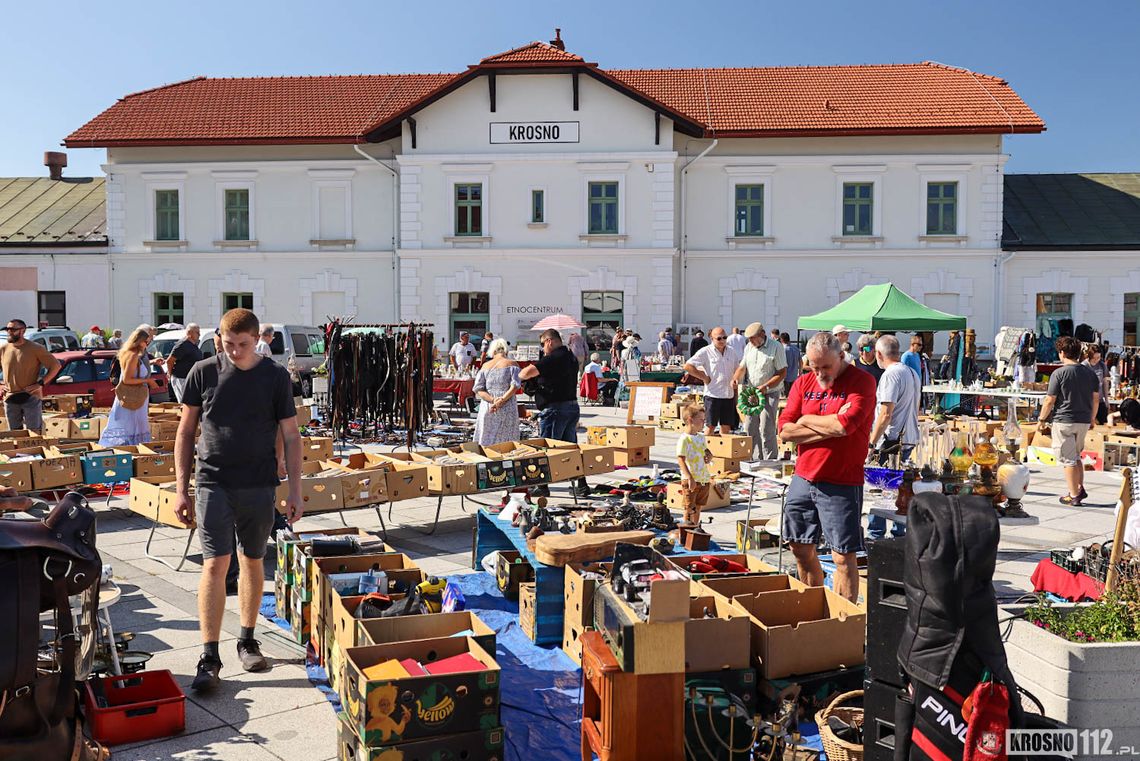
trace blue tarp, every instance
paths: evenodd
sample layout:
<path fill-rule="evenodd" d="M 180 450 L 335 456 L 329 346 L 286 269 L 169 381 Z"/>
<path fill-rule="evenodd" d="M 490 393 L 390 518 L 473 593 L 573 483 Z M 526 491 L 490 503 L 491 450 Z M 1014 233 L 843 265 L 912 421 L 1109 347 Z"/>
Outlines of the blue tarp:
<path fill-rule="evenodd" d="M 466 609 L 473 612 L 497 634 L 496 658 L 501 670 L 501 717 L 507 740 L 506 758 L 510 761 L 539 758 L 555 761 L 577 761 L 580 757 L 580 737 L 581 671 L 562 650 L 537 647 L 518 625 L 518 603 L 503 598 L 491 574 L 473 573 L 448 577 L 448 582 L 459 587 L 466 598 Z M 325 670 L 316 664 L 310 651 L 307 661 L 309 680 L 324 693 L 334 711 L 340 710 L 339 698 L 329 687 Z M 288 631 L 288 623 L 276 617 L 274 595 L 268 594 L 262 599 L 261 614 Z"/>

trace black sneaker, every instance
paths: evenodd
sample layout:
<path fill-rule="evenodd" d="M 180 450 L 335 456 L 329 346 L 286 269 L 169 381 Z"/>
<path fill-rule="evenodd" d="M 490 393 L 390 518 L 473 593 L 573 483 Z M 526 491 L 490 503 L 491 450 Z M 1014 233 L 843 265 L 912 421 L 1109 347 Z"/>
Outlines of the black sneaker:
<path fill-rule="evenodd" d="M 268 663 L 266 659 L 262 654 L 260 650 L 260 641 L 253 639 L 237 641 L 237 653 L 243 669 L 248 672 L 259 672 L 268 669 Z"/>
<path fill-rule="evenodd" d="M 196 692 L 211 691 L 217 687 L 220 683 L 219 673 L 222 666 L 222 662 L 203 653 L 197 665 L 196 674 L 191 686 L 192 690 Z"/>

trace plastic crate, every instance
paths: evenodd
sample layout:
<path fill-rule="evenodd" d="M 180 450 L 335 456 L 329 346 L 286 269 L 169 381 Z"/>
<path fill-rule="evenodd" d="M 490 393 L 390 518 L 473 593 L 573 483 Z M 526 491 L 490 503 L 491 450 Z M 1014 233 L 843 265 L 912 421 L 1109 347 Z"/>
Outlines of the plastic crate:
<path fill-rule="evenodd" d="M 133 456 L 128 453 L 117 453 L 106 450 L 102 450 L 83 454 L 80 458 L 82 466 L 84 483 L 89 485 L 100 484 L 129 483 L 133 475 Z"/>
<path fill-rule="evenodd" d="M 185 696 L 169 670 L 156 670 L 127 675 L 103 677 L 88 681 L 84 686 L 84 700 L 92 737 L 105 745 L 115 745 L 165 737 L 180 733 L 185 730 Z M 102 701 L 97 700 L 96 692 L 101 693 Z"/>

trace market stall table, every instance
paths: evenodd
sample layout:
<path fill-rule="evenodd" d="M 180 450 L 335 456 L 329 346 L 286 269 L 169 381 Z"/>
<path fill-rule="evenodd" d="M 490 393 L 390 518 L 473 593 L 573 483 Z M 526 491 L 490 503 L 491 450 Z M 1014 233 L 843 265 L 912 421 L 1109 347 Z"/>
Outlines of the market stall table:
<path fill-rule="evenodd" d="M 449 393 L 455 395 L 457 407 L 472 409 L 471 401 L 474 397 L 474 378 L 453 378 L 433 377 L 433 393 Z"/>

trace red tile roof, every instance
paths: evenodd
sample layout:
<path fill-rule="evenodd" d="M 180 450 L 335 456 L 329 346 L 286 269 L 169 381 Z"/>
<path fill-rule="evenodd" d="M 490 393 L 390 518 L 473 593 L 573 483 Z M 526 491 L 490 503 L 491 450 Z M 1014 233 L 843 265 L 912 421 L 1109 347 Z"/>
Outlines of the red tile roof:
<path fill-rule="evenodd" d="M 638 70 L 598 70 L 595 65 L 546 43 L 536 42 L 490 57 L 462 74 L 433 74 L 214 79 L 198 78 L 129 95 L 64 139 L 68 147 L 151 145 L 362 142 L 378 126 L 389 125 L 483 70 L 499 66 L 565 64 L 587 70 L 696 123 L 710 136 L 760 136 L 1043 132 L 1045 124 L 1002 79 L 932 62 L 896 65 Z"/>
<path fill-rule="evenodd" d="M 507 51 L 481 59 L 481 65 L 503 63 L 533 63 L 570 62 L 583 63 L 582 57 L 540 41 L 536 41 Z"/>
<path fill-rule="evenodd" d="M 710 133 L 766 135 L 828 133 L 836 134 L 992 132 L 1040 132 L 1045 124 L 1002 79 L 930 62 L 916 64 L 852 66 L 642 70 L 607 70 L 608 74 L 640 92 L 704 124 Z"/>
<path fill-rule="evenodd" d="M 141 145 L 359 142 L 359 138 L 371 125 L 421 99 L 451 79 L 454 74 L 415 74 L 253 78 L 197 78 L 128 95 L 66 138 L 67 147 Z"/>

